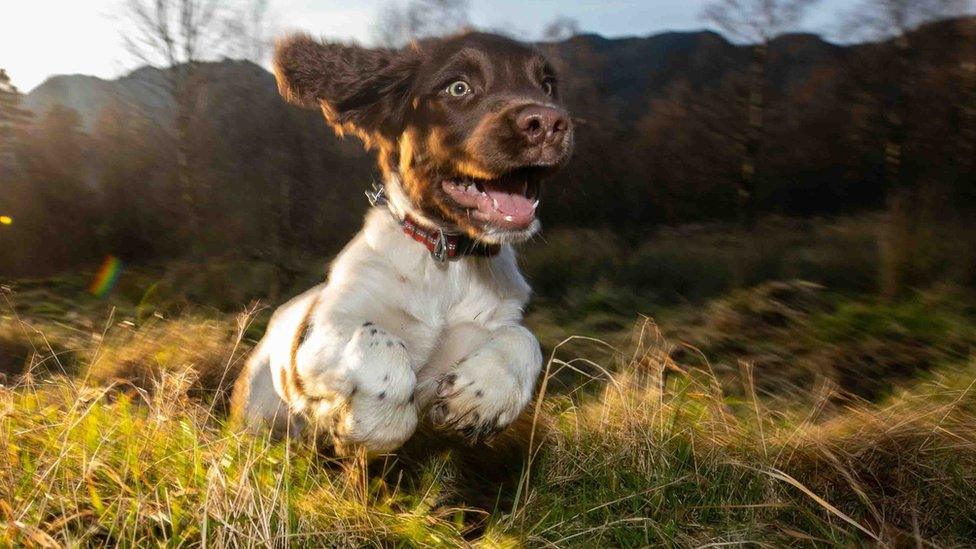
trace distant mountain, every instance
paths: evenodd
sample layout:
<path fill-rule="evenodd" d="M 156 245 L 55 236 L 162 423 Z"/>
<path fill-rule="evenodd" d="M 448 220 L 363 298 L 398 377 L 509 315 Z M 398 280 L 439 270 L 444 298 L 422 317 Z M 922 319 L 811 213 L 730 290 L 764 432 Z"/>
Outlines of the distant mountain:
<path fill-rule="evenodd" d="M 56 104 L 71 108 L 79 113 L 87 130 L 92 128 L 98 115 L 105 107 L 117 102 L 124 104 L 137 105 L 148 112 L 161 113 L 172 107 L 172 102 L 166 91 L 167 86 L 165 71 L 151 67 L 142 67 L 118 79 L 110 80 L 84 75 L 62 75 L 52 76 L 25 95 L 24 106 L 38 114 L 42 114 Z M 245 85 L 254 85 L 267 87 L 269 96 L 277 95 L 273 77 L 268 71 L 248 61 L 225 60 L 221 62 L 205 63 L 202 69 L 210 74 L 205 79 L 212 86 L 232 87 L 243 77 Z"/>
<path fill-rule="evenodd" d="M 93 118 L 106 104 L 106 99 L 112 96 L 115 83 L 91 76 L 77 74 L 75 75 L 61 75 L 50 77 L 24 97 L 24 106 L 39 114 L 48 110 L 52 105 L 59 104 L 74 109 L 82 116 L 86 126 L 90 124 Z"/>
<path fill-rule="evenodd" d="M 719 80 L 731 71 L 741 69 L 748 60 L 748 48 L 732 44 L 712 31 L 693 32 L 670 32 L 642 38 L 624 38 L 610 39 L 592 34 L 579 35 L 562 42 L 546 45 L 554 49 L 563 60 L 567 72 L 584 69 L 586 77 L 596 83 L 600 92 L 625 121 L 640 116 L 649 98 L 663 95 L 672 83 L 681 78 L 699 87 Z M 41 114 L 56 103 L 79 111 L 86 128 L 90 129 L 101 109 L 114 101 L 133 102 L 161 109 L 168 107 L 168 100 L 163 92 L 164 73 L 157 69 L 144 67 L 116 80 L 108 80 L 82 75 L 60 75 L 49 78 L 26 95 L 25 106 Z M 786 35 L 774 41 L 771 54 L 771 67 L 774 73 L 787 79 L 802 78 L 816 65 L 834 62 L 844 49 L 807 34 Z M 225 73 L 230 71 L 241 77 L 252 78 L 274 90 L 273 78 L 268 72 L 253 64 L 238 60 L 205 64 L 211 70 Z"/>
<path fill-rule="evenodd" d="M 594 85 L 598 94 L 624 123 L 636 121 L 644 112 L 650 100 L 664 96 L 675 83 L 680 81 L 700 90 L 719 83 L 731 74 L 743 72 L 748 66 L 752 50 L 747 46 L 733 44 L 711 30 L 688 32 L 669 32 L 646 37 L 608 38 L 593 34 L 578 35 L 561 42 L 541 45 L 544 49 L 557 54 L 570 81 L 574 72 Z M 82 75 L 53 76 L 26 95 L 25 105 L 39 114 L 57 103 L 73 108 L 81 115 L 86 127 L 90 128 L 100 110 L 113 101 L 135 102 L 155 108 L 166 108 L 168 100 L 162 92 L 165 74 L 157 69 L 144 67 L 116 80 L 108 80 Z M 864 45 L 843 46 L 830 43 L 813 34 L 788 34 L 775 39 L 770 46 L 768 70 L 773 93 L 789 95 L 791 87 L 804 82 L 819 68 L 836 68 L 844 58 Z M 273 78 L 267 71 L 248 62 L 224 61 L 204 64 L 212 71 L 253 79 L 252 84 L 262 84 L 274 91 Z M 923 26 L 918 33 L 936 35 L 946 31 L 956 21 L 942 21 Z"/>
<path fill-rule="evenodd" d="M 25 96 L 24 105 L 40 115 L 56 104 L 66 106 L 78 112 L 86 129 L 90 129 L 101 110 L 115 101 L 128 102 L 134 101 L 153 109 L 162 109 L 167 105 L 166 94 L 161 92 L 164 79 L 162 71 L 147 67 L 142 67 L 123 77 L 113 80 L 108 80 L 86 75 L 60 75 L 50 77 Z"/>

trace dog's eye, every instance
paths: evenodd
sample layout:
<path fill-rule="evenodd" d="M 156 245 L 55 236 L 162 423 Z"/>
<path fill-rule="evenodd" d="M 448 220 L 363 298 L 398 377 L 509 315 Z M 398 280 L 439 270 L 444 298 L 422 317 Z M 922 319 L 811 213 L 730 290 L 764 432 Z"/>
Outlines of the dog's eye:
<path fill-rule="evenodd" d="M 555 88 L 555 84 L 554 80 L 550 78 L 546 78 L 541 85 L 542 91 L 548 96 L 552 96 Z"/>
<path fill-rule="evenodd" d="M 466 95 L 471 92 L 470 86 L 467 82 L 458 80 L 452 83 L 447 87 L 447 93 L 452 96 L 457 97 L 461 97 Z"/>

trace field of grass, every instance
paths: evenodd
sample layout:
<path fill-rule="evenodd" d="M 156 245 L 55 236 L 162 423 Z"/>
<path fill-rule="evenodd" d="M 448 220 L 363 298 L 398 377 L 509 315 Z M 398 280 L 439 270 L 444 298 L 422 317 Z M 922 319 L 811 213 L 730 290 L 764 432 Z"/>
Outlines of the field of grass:
<path fill-rule="evenodd" d="M 607 255 L 562 266 L 558 249 L 588 235 L 549 235 L 550 251 L 526 258 L 540 294 L 527 319 L 540 337 L 548 357 L 539 397 L 512 432 L 486 448 L 434 443 L 423 437 L 398 454 L 372 463 L 336 459 L 309 441 L 280 442 L 241 433 L 226 423 L 227 389 L 270 312 L 254 298 L 273 304 L 318 275 L 281 280 L 265 265 L 233 262 L 131 267 L 107 301 L 84 294 L 89 272 L 7 284 L 0 297 L 0 546 L 143 545 L 493 547 L 788 546 L 960 546 L 976 544 L 976 301 L 961 286 L 936 283 L 892 301 L 872 294 L 871 221 L 846 220 L 787 231 L 771 228 L 767 245 L 741 248 L 728 234 L 659 234 L 630 255 L 606 246 Z"/>

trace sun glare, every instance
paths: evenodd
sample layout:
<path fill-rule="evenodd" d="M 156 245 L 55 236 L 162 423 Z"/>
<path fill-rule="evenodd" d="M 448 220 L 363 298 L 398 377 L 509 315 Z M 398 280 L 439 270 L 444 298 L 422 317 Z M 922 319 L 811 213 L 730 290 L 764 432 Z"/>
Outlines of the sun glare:
<path fill-rule="evenodd" d="M 1 216 L 0 217 L 0 225 L 11 225 L 13 222 L 13 218 L 9 216 L 3 215 Z"/>

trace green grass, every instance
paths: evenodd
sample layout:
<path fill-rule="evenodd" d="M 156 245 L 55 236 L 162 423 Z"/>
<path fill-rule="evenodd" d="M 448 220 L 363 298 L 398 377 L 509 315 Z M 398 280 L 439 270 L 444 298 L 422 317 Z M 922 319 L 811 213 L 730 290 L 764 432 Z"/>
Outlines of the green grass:
<path fill-rule="evenodd" d="M 609 373 L 590 383 L 597 390 L 548 393 L 548 383 L 575 362 L 559 347 L 547 367 L 543 398 L 529 414 L 535 426 L 529 459 L 505 494 L 490 493 L 498 486 L 480 486 L 491 506 L 475 506 L 464 500 L 464 465 L 450 449 L 400 463 L 391 456 L 386 468 L 400 470 L 399 475 L 379 474 L 358 460 L 339 461 L 319 453 L 308 443 L 277 443 L 231 430 L 207 398 L 199 398 L 194 369 L 164 368 L 140 384 L 86 383 L 76 378 L 50 377 L 0 389 L 0 544 L 137 546 L 213 544 L 327 546 L 695 546 L 720 543 L 744 543 L 813 545 L 930 542 L 942 545 L 971 543 L 976 535 L 976 391 L 976 362 L 933 371 L 927 379 L 878 403 L 850 405 L 841 413 L 823 412 L 832 396 L 826 389 L 812 407 L 774 408 L 749 391 L 745 397 L 724 395 L 719 381 L 700 371 L 685 371 L 667 358 L 666 342 L 647 330 L 624 352 L 609 351 L 601 366 Z M 145 328 L 152 338 L 104 338 L 97 355 L 120 356 L 125 348 L 165 349 L 169 343 L 157 334 L 175 331 L 181 320 L 161 332 L 155 324 Z M 237 352 L 221 343 L 210 348 L 232 365 Z M 215 334 L 185 326 L 200 345 Z M 602 343 L 576 341 L 575 346 L 603 348 Z"/>
<path fill-rule="evenodd" d="M 85 291 L 92 272 L 82 271 L 50 279 L 11 281 L 0 296 L 0 546 L 355 546 L 396 547 L 891 546 L 964 546 L 976 543 L 976 296 L 954 284 L 933 284 L 888 301 L 877 297 L 878 221 L 867 218 L 810 222 L 767 220 L 750 236 L 729 228 L 690 227 L 663 230 L 641 243 L 631 245 L 601 231 L 556 231 L 526 254 L 527 273 L 539 293 L 526 318 L 548 355 L 540 396 L 516 429 L 492 448 L 469 449 L 422 438 L 403 452 L 372 463 L 335 459 L 309 441 L 277 442 L 237 431 L 226 422 L 226 396 L 244 357 L 268 320 L 271 306 L 320 278 L 321 266 L 309 262 L 306 274 L 282 273 L 267 265 L 233 259 L 128 267 L 111 297 L 99 300 Z"/>

